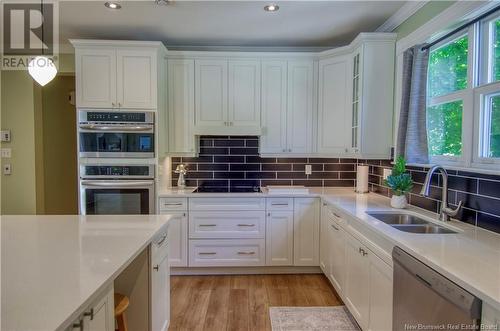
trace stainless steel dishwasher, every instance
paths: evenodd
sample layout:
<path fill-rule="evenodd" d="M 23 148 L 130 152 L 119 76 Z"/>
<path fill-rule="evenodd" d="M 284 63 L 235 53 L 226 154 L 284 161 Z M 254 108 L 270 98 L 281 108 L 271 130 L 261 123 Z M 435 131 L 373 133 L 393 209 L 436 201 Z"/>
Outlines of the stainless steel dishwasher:
<path fill-rule="evenodd" d="M 393 331 L 414 330 L 475 330 L 479 328 L 482 302 L 476 297 L 404 251 L 396 246 L 392 252 L 394 267 L 393 310 Z"/>

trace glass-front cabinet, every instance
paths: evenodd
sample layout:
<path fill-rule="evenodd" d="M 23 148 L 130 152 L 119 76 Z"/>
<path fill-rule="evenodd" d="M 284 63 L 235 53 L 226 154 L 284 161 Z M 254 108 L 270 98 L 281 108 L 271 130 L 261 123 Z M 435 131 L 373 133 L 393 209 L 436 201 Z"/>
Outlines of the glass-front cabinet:
<path fill-rule="evenodd" d="M 351 153 L 358 153 L 359 141 L 359 113 L 361 108 L 360 105 L 361 100 L 360 99 L 360 71 L 361 73 L 360 66 L 361 65 L 360 58 L 361 54 L 360 49 L 354 53 L 353 59 L 352 84 L 352 101 L 351 124 Z"/>

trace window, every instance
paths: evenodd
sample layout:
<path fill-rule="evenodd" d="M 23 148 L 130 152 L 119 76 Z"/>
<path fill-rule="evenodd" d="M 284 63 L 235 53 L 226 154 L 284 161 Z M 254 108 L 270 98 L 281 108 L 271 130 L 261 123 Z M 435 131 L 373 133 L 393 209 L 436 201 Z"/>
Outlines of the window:
<path fill-rule="evenodd" d="M 434 46 L 430 49 L 427 82 L 427 131 L 430 162 L 466 167 L 486 168 L 500 171 L 500 13 L 495 13 Z"/>

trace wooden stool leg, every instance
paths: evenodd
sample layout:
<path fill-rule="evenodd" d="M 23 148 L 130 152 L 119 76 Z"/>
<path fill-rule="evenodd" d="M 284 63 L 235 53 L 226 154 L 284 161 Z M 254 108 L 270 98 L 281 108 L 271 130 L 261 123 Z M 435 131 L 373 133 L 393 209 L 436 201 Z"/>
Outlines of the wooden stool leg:
<path fill-rule="evenodd" d="M 124 312 L 116 317 L 118 329 L 116 330 L 121 331 L 128 331 L 125 314 Z"/>

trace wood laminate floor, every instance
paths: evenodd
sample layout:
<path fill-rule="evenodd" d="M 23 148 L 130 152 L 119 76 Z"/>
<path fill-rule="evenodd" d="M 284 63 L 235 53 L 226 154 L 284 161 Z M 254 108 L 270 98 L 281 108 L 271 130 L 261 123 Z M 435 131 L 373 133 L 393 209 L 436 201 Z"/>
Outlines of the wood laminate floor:
<path fill-rule="evenodd" d="M 340 300 L 324 275 L 316 274 L 308 275 L 228 275 L 206 276 L 171 276 L 171 320 L 169 330 L 212 330 L 216 331 L 229 330 L 239 330 L 260 331 L 271 330 L 269 315 L 269 306 L 334 306 L 343 304 Z"/>

